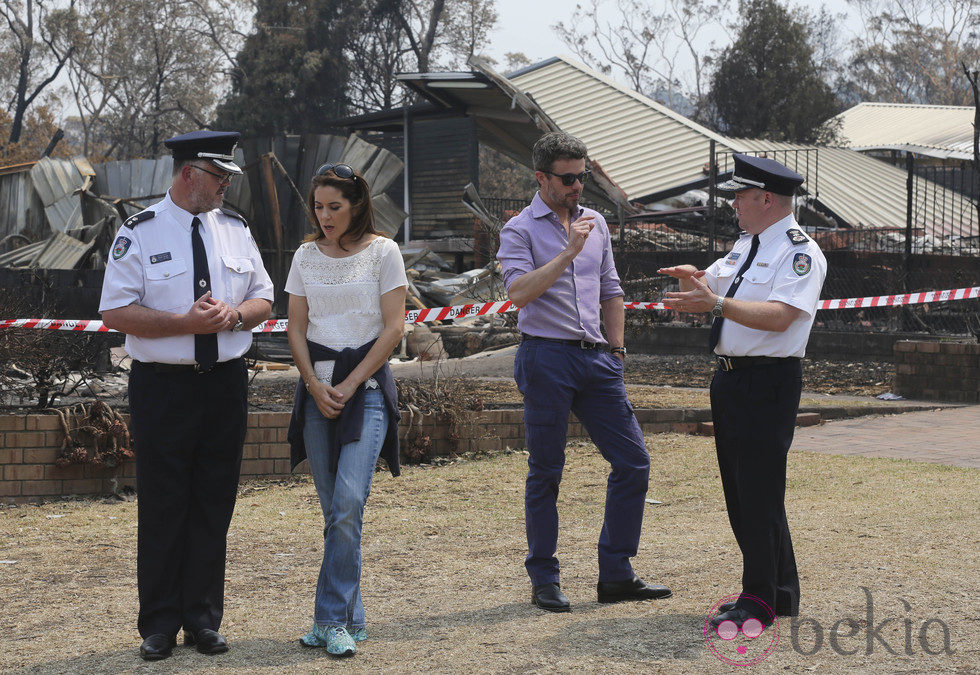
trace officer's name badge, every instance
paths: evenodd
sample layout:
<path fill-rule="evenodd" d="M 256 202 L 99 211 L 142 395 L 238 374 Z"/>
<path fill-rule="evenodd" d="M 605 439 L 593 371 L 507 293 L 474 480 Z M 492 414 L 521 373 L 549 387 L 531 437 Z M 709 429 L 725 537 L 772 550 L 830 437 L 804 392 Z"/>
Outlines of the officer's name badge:
<path fill-rule="evenodd" d="M 126 254 L 132 243 L 130 239 L 124 236 L 118 236 L 114 244 L 112 250 L 112 256 L 114 260 L 118 260 Z"/>
<path fill-rule="evenodd" d="M 769 266 L 769 263 L 767 262 L 758 262 L 757 261 L 756 266 L 765 268 Z"/>
<path fill-rule="evenodd" d="M 809 255 L 802 253 L 797 253 L 794 258 L 793 263 L 793 269 L 796 274 L 800 276 L 806 275 L 811 269 L 812 260 Z"/>
<path fill-rule="evenodd" d="M 150 260 L 151 264 L 161 263 L 162 262 L 169 261 L 172 259 L 171 252 L 165 252 L 159 254 L 151 255 Z"/>

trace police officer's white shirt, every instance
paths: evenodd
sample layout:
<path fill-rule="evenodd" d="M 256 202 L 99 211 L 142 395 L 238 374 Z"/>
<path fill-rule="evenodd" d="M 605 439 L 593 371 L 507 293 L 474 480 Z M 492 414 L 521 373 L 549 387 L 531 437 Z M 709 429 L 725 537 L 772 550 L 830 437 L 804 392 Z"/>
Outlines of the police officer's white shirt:
<path fill-rule="evenodd" d="M 748 301 L 778 301 L 801 310 L 799 317 L 783 332 L 766 331 L 747 327 L 725 318 L 715 353 L 720 355 L 734 356 L 803 357 L 826 275 L 826 259 L 815 242 L 800 229 L 792 214 L 775 223 L 759 234 L 760 244 L 756 255 L 733 299 Z M 704 280 L 714 293 L 724 297 L 750 251 L 753 236 L 744 232 L 729 254 L 708 266 Z M 788 229 L 797 231 L 807 240 L 797 245 L 787 234 Z"/>
<path fill-rule="evenodd" d="M 135 303 L 148 308 L 176 314 L 186 313 L 202 293 L 194 276 L 191 225 L 194 215 L 177 206 L 168 193 L 163 200 L 149 208 L 156 215 L 131 227 L 120 226 L 107 263 L 99 311 L 103 312 Z M 199 215 L 201 235 L 208 257 L 212 296 L 235 308 L 244 301 L 255 298 L 274 300 L 274 289 L 251 234 L 243 222 L 216 209 Z M 157 338 L 141 338 L 127 334 L 125 345 L 127 353 L 136 361 L 194 365 L 194 335 L 185 335 Z M 249 331 L 234 332 L 227 330 L 218 333 L 218 361 L 227 361 L 241 356 L 250 348 L 252 337 Z"/>

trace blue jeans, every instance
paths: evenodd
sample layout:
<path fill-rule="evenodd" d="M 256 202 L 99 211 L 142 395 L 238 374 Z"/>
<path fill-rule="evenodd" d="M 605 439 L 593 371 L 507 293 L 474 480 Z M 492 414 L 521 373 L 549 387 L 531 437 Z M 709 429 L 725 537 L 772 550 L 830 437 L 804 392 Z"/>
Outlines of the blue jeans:
<path fill-rule="evenodd" d="M 380 389 L 368 389 L 365 393 L 365 411 L 360 440 L 342 446 L 337 474 L 329 472 L 328 450 L 328 421 L 319 410 L 313 397 L 307 397 L 304 434 L 308 461 L 324 516 L 324 555 L 319 574 L 315 598 L 314 622 L 323 626 L 347 626 L 357 629 L 365 626 L 365 616 L 360 592 L 361 558 L 360 545 L 364 507 L 370 490 L 374 472 L 387 429 L 387 414 Z"/>

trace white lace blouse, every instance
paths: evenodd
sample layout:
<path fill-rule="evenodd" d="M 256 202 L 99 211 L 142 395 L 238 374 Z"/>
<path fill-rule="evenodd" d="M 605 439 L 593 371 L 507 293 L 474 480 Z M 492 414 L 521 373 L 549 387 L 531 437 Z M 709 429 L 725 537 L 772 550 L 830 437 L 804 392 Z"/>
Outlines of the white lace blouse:
<path fill-rule="evenodd" d="M 323 253 L 314 242 L 305 242 L 295 252 L 285 286 L 286 293 L 306 297 L 309 309 L 308 339 L 337 350 L 349 347 L 356 348 L 379 336 L 383 326 L 380 302 L 381 295 L 400 286 L 408 286 L 401 253 L 396 243 L 385 237 L 378 237 L 363 250 L 349 257 L 333 258 Z M 323 382 L 330 384 L 334 361 L 314 362 L 315 375 Z M 378 386 L 372 377 L 365 384 L 373 389 Z"/>

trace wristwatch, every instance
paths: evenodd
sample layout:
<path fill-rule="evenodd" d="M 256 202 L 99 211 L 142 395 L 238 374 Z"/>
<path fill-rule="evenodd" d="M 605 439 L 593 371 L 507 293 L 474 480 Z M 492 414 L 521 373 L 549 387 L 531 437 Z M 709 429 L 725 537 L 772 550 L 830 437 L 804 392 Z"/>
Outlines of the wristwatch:
<path fill-rule="evenodd" d="M 627 354 L 627 350 L 624 345 L 619 347 L 611 347 L 609 351 L 612 354 L 621 354 L 624 360 Z"/>
<path fill-rule="evenodd" d="M 715 317 L 722 317 L 725 298 L 724 296 L 718 296 L 718 300 L 717 300 L 715 305 L 711 311 L 711 314 Z"/>
<path fill-rule="evenodd" d="M 240 311 L 236 310 L 238 317 L 238 322 L 230 329 L 234 332 L 239 332 L 243 330 L 244 326 L 243 317 Z"/>

